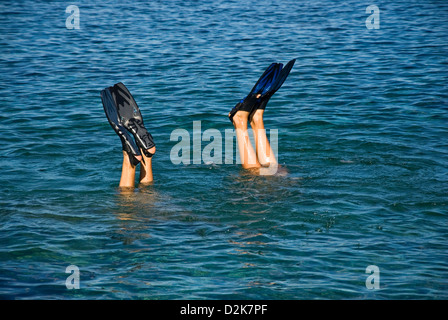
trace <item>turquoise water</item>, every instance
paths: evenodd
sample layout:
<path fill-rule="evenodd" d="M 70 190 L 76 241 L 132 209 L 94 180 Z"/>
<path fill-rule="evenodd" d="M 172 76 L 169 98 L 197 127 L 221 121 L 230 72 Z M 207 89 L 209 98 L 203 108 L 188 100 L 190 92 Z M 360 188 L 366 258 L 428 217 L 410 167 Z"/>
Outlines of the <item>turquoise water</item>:
<path fill-rule="evenodd" d="M 2 1 L 0 5 L 0 96 L 0 298 L 9 299 L 448 299 L 448 129 L 448 4 L 444 1 L 256 1 L 75 1 Z M 267 107 L 265 122 L 267 129 L 278 129 L 278 160 L 290 174 L 267 177 L 248 175 L 235 163 L 172 164 L 169 153 L 177 142 L 169 139 L 174 129 L 193 130 L 193 121 L 201 121 L 202 131 L 232 129 L 226 113 L 249 91 L 258 77 L 271 62 L 285 62 L 298 58 L 292 73 Z M 155 183 L 124 195 L 117 190 L 122 160 L 120 141 L 105 119 L 99 93 L 102 88 L 122 80 L 136 98 L 158 150 L 153 161 Z M 70 4 L 79 5 L 80 29 L 67 30 L 65 8 Z M 380 29 L 366 29 L 366 6 L 374 4 L 380 8 Z M 80 289 L 66 289 L 67 266 L 76 265 L 80 271 Z M 378 289 L 366 288 L 367 266 L 379 267 Z"/>

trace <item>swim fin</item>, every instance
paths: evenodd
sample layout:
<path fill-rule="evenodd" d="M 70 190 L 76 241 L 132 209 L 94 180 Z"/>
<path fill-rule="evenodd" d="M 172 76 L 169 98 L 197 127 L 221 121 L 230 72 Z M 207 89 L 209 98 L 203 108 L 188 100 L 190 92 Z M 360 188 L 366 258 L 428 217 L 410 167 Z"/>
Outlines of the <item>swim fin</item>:
<path fill-rule="evenodd" d="M 297 59 L 293 59 L 286 64 L 281 71 L 279 75 L 275 80 L 275 82 L 269 89 L 264 92 L 260 98 L 260 103 L 257 107 L 257 109 L 265 109 L 267 104 L 269 100 L 278 89 L 282 86 L 289 74 L 296 60 Z"/>
<path fill-rule="evenodd" d="M 276 82 L 280 75 L 280 71 L 282 68 L 282 64 L 276 63 L 272 63 L 265 71 L 262 75 L 258 80 L 248 95 L 244 98 L 230 111 L 229 118 L 233 124 L 233 118 L 236 113 L 241 110 L 251 113 L 255 110 L 260 103 L 260 98 L 270 90 L 272 90 L 273 86 Z"/>
<path fill-rule="evenodd" d="M 114 100 L 109 90 L 106 88 L 101 91 L 101 97 L 104 110 L 106 114 L 108 120 L 110 124 L 119 137 L 122 143 L 122 149 L 127 152 L 130 161 L 135 167 L 140 161 L 135 156 L 141 156 L 141 154 L 138 147 L 127 130 L 124 127 L 122 123 Z"/>
<path fill-rule="evenodd" d="M 134 136 L 137 146 L 140 147 L 144 154 L 148 157 L 152 157 L 154 155 L 148 151 L 155 146 L 153 138 L 144 125 L 142 116 L 139 108 L 133 97 L 124 84 L 120 82 L 111 87 L 107 88 L 109 90 L 114 101 L 123 127 L 127 130 Z"/>

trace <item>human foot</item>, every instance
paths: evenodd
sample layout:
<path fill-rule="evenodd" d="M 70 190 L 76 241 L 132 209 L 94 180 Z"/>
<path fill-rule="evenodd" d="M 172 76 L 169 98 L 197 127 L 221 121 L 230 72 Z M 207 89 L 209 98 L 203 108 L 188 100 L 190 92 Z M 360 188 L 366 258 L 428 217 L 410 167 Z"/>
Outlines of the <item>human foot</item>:
<path fill-rule="evenodd" d="M 278 77 L 281 69 L 281 65 L 277 63 L 272 63 L 265 71 L 254 86 L 248 95 L 243 99 L 230 111 L 229 116 L 230 121 L 233 123 L 233 118 L 237 113 L 239 111 L 243 111 L 248 112 L 248 114 L 252 113 L 257 107 L 260 103 L 260 98 L 264 92 L 270 88 Z"/>
<path fill-rule="evenodd" d="M 155 146 L 152 135 L 148 131 L 144 125 L 142 116 L 139 108 L 133 97 L 124 84 L 120 82 L 111 87 L 108 88 L 115 102 L 123 127 L 133 134 L 136 143 L 147 157 L 151 157 L 154 153 L 151 152 Z"/>
<path fill-rule="evenodd" d="M 281 66 L 279 68 L 281 71 L 274 80 L 274 81 L 271 86 L 265 88 L 265 89 L 262 93 L 261 97 L 259 99 L 260 103 L 257 105 L 256 109 L 259 110 L 264 110 L 271 97 L 275 94 L 274 93 L 278 91 L 285 81 L 289 74 L 296 60 L 297 59 L 294 59 L 290 61 L 284 66 L 284 68 L 282 64 L 278 64 Z"/>
<path fill-rule="evenodd" d="M 101 90 L 101 97 L 105 113 L 110 124 L 121 140 L 122 146 L 123 151 L 128 155 L 130 164 L 134 166 L 138 164 L 142 159 L 142 157 L 138 147 L 127 130 L 124 127 L 120 116 L 119 116 L 117 107 L 111 93 L 108 89 Z"/>

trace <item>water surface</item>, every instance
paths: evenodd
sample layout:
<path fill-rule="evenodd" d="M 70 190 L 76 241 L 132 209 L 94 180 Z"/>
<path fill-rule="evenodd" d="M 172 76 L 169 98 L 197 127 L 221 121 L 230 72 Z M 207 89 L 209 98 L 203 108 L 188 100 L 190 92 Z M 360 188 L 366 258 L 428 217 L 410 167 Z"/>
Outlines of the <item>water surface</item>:
<path fill-rule="evenodd" d="M 400 1 L 375 3 L 381 11 L 380 30 L 367 30 L 365 23 L 367 2 L 361 1 L 195 1 L 126 1 L 25 1 L 0 3 L 0 79 L 0 137 L 0 298 L 8 299 L 448 299 L 447 223 L 448 139 L 448 7 L 445 1 Z M 201 121 L 202 131 L 232 129 L 226 114 L 246 94 L 267 66 L 276 61 L 285 63 L 294 57 L 298 60 L 287 81 L 271 100 L 266 111 L 265 127 L 279 130 L 279 162 L 290 173 L 286 176 L 260 177 L 245 173 L 238 164 L 210 163 L 174 165 L 170 160 L 171 132 L 176 129 L 193 130 L 193 121 Z M 100 90 L 119 81 L 124 82 L 132 92 L 157 143 L 157 153 L 153 160 L 155 183 L 123 195 L 117 188 L 121 167 L 121 144 L 105 118 L 99 94 Z M 80 29 L 67 30 L 65 9 L 69 3 L 80 6 Z M 80 290 L 67 290 L 65 268 L 70 265 L 80 267 Z M 372 264 L 380 269 L 380 290 L 367 290 L 365 269 Z"/>

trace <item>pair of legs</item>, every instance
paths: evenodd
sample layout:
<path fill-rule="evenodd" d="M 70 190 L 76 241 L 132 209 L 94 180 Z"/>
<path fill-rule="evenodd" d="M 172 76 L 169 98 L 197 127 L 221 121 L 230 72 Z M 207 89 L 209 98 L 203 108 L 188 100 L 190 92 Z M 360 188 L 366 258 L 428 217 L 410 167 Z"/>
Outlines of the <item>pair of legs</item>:
<path fill-rule="evenodd" d="M 258 109 L 250 116 L 249 112 L 240 110 L 233 116 L 233 123 L 235 127 L 238 145 L 242 166 L 245 169 L 250 169 L 262 174 L 273 174 L 277 171 L 278 164 L 273 151 L 267 137 L 263 119 L 264 109 Z M 256 148 L 254 149 L 249 138 L 248 127 L 248 122 L 250 122 L 254 135 Z M 266 169 L 274 169 L 270 171 Z"/>
<path fill-rule="evenodd" d="M 136 166 L 131 163 L 128 155 L 126 151 L 123 151 L 123 160 L 121 177 L 119 186 L 123 188 L 133 188 L 135 185 L 135 180 Z M 140 171 L 139 184 L 148 184 L 153 181 L 152 164 L 152 157 L 148 157 L 142 152 L 140 163 Z M 154 154 L 157 149 L 154 147 L 148 150 L 148 151 Z"/>

